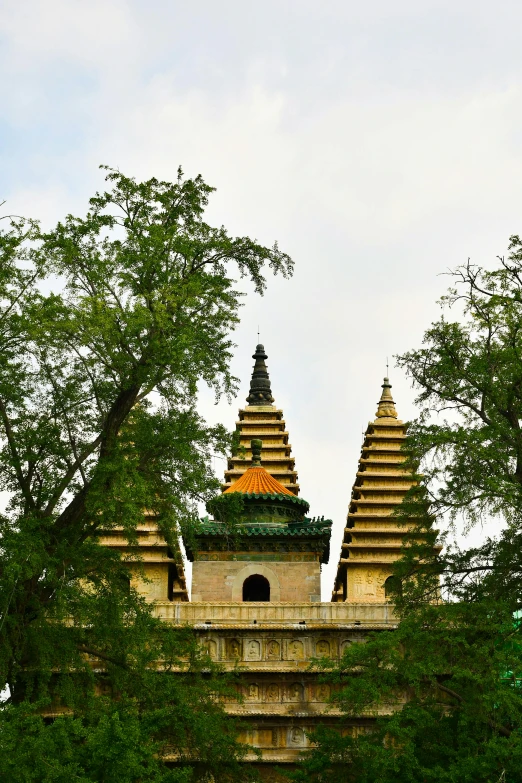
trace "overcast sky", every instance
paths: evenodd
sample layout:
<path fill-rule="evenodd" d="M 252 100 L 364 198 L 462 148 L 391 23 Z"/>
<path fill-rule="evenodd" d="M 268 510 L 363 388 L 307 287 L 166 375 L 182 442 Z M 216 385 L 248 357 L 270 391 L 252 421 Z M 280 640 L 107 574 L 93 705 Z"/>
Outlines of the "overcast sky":
<path fill-rule="evenodd" d="M 258 325 L 266 348 L 275 402 L 284 409 L 303 497 L 311 503 L 311 513 L 334 519 L 331 566 L 324 568 L 323 600 L 329 599 L 364 428 L 375 412 L 387 356 L 399 415 L 406 420 L 415 415 L 414 395 L 406 379 L 393 366 L 393 355 L 419 345 L 424 331 L 439 312 L 435 302 L 449 282 L 440 273 L 470 258 L 487 266 L 506 250 L 509 234 L 522 232 L 522 46 L 522 2 L 466 0 L 405 0 L 366 2 L 347 0 L 139 0 L 0 0 L 0 200 L 7 198 L 9 211 L 40 218 L 48 224 L 67 212 L 84 213 L 88 197 L 103 184 L 97 165 L 104 162 L 136 177 L 174 178 L 180 163 L 188 176 L 200 174 L 216 188 L 207 219 L 270 245 L 275 240 L 297 263 L 292 281 L 272 280 L 263 299 L 252 294 L 245 299 L 233 370 L 243 381 L 237 402 L 214 406 L 211 394 L 201 393 L 201 408 L 208 418 L 232 427 L 247 394 Z M 220 476 L 226 466 L 216 461 Z"/>

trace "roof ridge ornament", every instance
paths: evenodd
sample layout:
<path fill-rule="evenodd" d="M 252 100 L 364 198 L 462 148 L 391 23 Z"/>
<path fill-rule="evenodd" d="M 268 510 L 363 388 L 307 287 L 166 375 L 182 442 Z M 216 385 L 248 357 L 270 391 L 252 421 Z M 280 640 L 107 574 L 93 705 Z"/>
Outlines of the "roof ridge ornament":
<path fill-rule="evenodd" d="M 382 418 L 384 417 L 397 419 L 398 417 L 391 391 L 391 385 L 387 376 L 385 377 L 382 386 L 383 390 L 378 404 L 378 408 L 376 414 L 376 418 Z"/>
<path fill-rule="evenodd" d="M 271 405 L 274 401 L 271 391 L 269 376 L 265 361 L 268 357 L 262 344 L 257 344 L 255 352 L 252 357 L 255 361 L 250 386 L 250 391 L 247 400 L 248 404 L 254 406 L 260 406 Z"/>
<path fill-rule="evenodd" d="M 251 467 L 261 467 L 261 459 L 262 439 L 251 439 L 252 460 Z"/>

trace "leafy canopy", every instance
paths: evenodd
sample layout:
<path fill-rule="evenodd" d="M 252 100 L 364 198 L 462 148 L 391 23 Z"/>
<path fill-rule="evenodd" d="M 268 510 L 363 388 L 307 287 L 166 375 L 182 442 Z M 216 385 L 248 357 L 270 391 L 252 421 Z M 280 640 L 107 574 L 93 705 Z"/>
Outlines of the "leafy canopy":
<path fill-rule="evenodd" d="M 394 597 L 399 623 L 397 630 L 370 635 L 365 644 L 353 644 L 339 665 L 322 666 L 335 687 L 333 699 L 345 715 L 344 733 L 323 728 L 316 734 L 317 748 L 294 779 L 320 782 L 342 780 L 375 783 L 442 781 L 446 783 L 517 783 L 522 765 L 522 416 L 522 239 L 512 236 L 508 255 L 491 271 L 467 264 L 453 273 L 454 284 L 441 304 L 459 317 L 451 321 L 446 314 L 425 333 L 423 346 L 398 358 L 419 392 L 420 417 L 409 426 L 407 444 L 413 469 L 420 465 L 423 474 L 399 510 L 399 516 L 418 521 L 395 568 L 403 590 Z M 470 526 L 489 516 L 503 521 L 496 535 L 471 548 L 448 547 L 440 553 L 435 547 L 434 519 L 446 515 L 457 525 Z"/>
<path fill-rule="evenodd" d="M 131 545 L 146 508 L 174 554 L 180 530 L 189 533 L 197 521 L 197 502 L 210 500 L 218 486 L 210 468 L 210 455 L 229 451 L 231 438 L 222 427 L 209 427 L 196 411 L 196 385 L 204 380 L 218 395 L 234 393 L 236 380 L 230 375 L 231 333 L 237 323 L 241 296 L 234 278 L 246 278 L 261 295 L 265 288 L 265 269 L 289 277 L 293 261 L 276 246 L 265 247 L 247 237 L 233 237 L 203 220 L 211 189 L 200 176 L 187 180 L 179 170 L 177 182 L 138 181 L 106 168 L 107 190 L 92 197 L 86 217 L 68 216 L 51 231 L 43 232 L 36 222 L 10 218 L 0 233 L 0 487 L 9 499 L 0 520 L 0 690 L 9 695 L 0 713 L 0 755 L 7 780 L 197 780 L 192 763 L 182 777 L 169 777 L 157 751 L 170 743 L 173 759 L 196 747 L 210 770 L 219 756 L 226 772 L 238 754 L 232 722 L 225 724 L 213 695 L 220 677 L 203 672 L 201 658 L 184 636 L 160 625 L 129 585 L 127 568 L 117 553 L 98 544 L 102 532 L 120 527 Z M 187 670 L 184 676 L 157 681 L 154 661 Z M 107 698 L 94 697 L 93 659 L 107 678 Z M 33 713 L 52 704 L 54 712 L 74 711 L 49 726 Z M 87 749 L 93 745 L 116 749 L 92 755 Z"/>

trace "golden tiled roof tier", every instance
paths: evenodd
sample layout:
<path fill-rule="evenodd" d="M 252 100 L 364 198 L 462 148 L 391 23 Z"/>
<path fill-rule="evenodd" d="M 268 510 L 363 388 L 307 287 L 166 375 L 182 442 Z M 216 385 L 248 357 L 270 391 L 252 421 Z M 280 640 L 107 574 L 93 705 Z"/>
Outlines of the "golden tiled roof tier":
<path fill-rule="evenodd" d="M 262 442 L 261 460 L 263 466 L 274 479 L 286 487 L 294 496 L 299 494 L 298 474 L 295 469 L 295 461 L 291 454 L 291 446 L 282 410 L 273 405 L 251 405 L 240 410 L 236 428 L 239 433 L 241 451 L 229 458 L 222 491 L 225 491 L 238 481 L 245 472 L 249 468 L 252 456 L 250 445 L 252 438 L 259 438 Z"/>
<path fill-rule="evenodd" d="M 275 495 L 280 494 L 284 494 L 293 496 L 293 493 L 270 475 L 264 467 L 260 467 L 252 466 L 243 474 L 239 480 L 226 489 L 224 494 L 238 492 L 244 494 Z"/>

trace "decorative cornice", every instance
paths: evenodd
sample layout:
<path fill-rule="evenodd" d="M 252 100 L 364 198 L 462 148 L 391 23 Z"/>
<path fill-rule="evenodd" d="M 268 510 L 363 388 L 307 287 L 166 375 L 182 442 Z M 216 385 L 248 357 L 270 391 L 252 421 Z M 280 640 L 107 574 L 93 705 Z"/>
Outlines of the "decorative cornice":
<path fill-rule="evenodd" d="M 332 522 L 330 520 L 321 525 L 313 525 L 299 526 L 301 525 L 275 526 L 271 527 L 262 523 L 258 525 L 246 525 L 241 527 L 236 538 L 251 537 L 271 537 L 275 538 L 280 537 L 301 537 L 322 536 L 326 534 L 330 534 Z M 201 527 L 195 535 L 197 539 L 208 536 L 218 536 L 223 538 L 225 535 L 222 525 L 209 523 Z"/>

